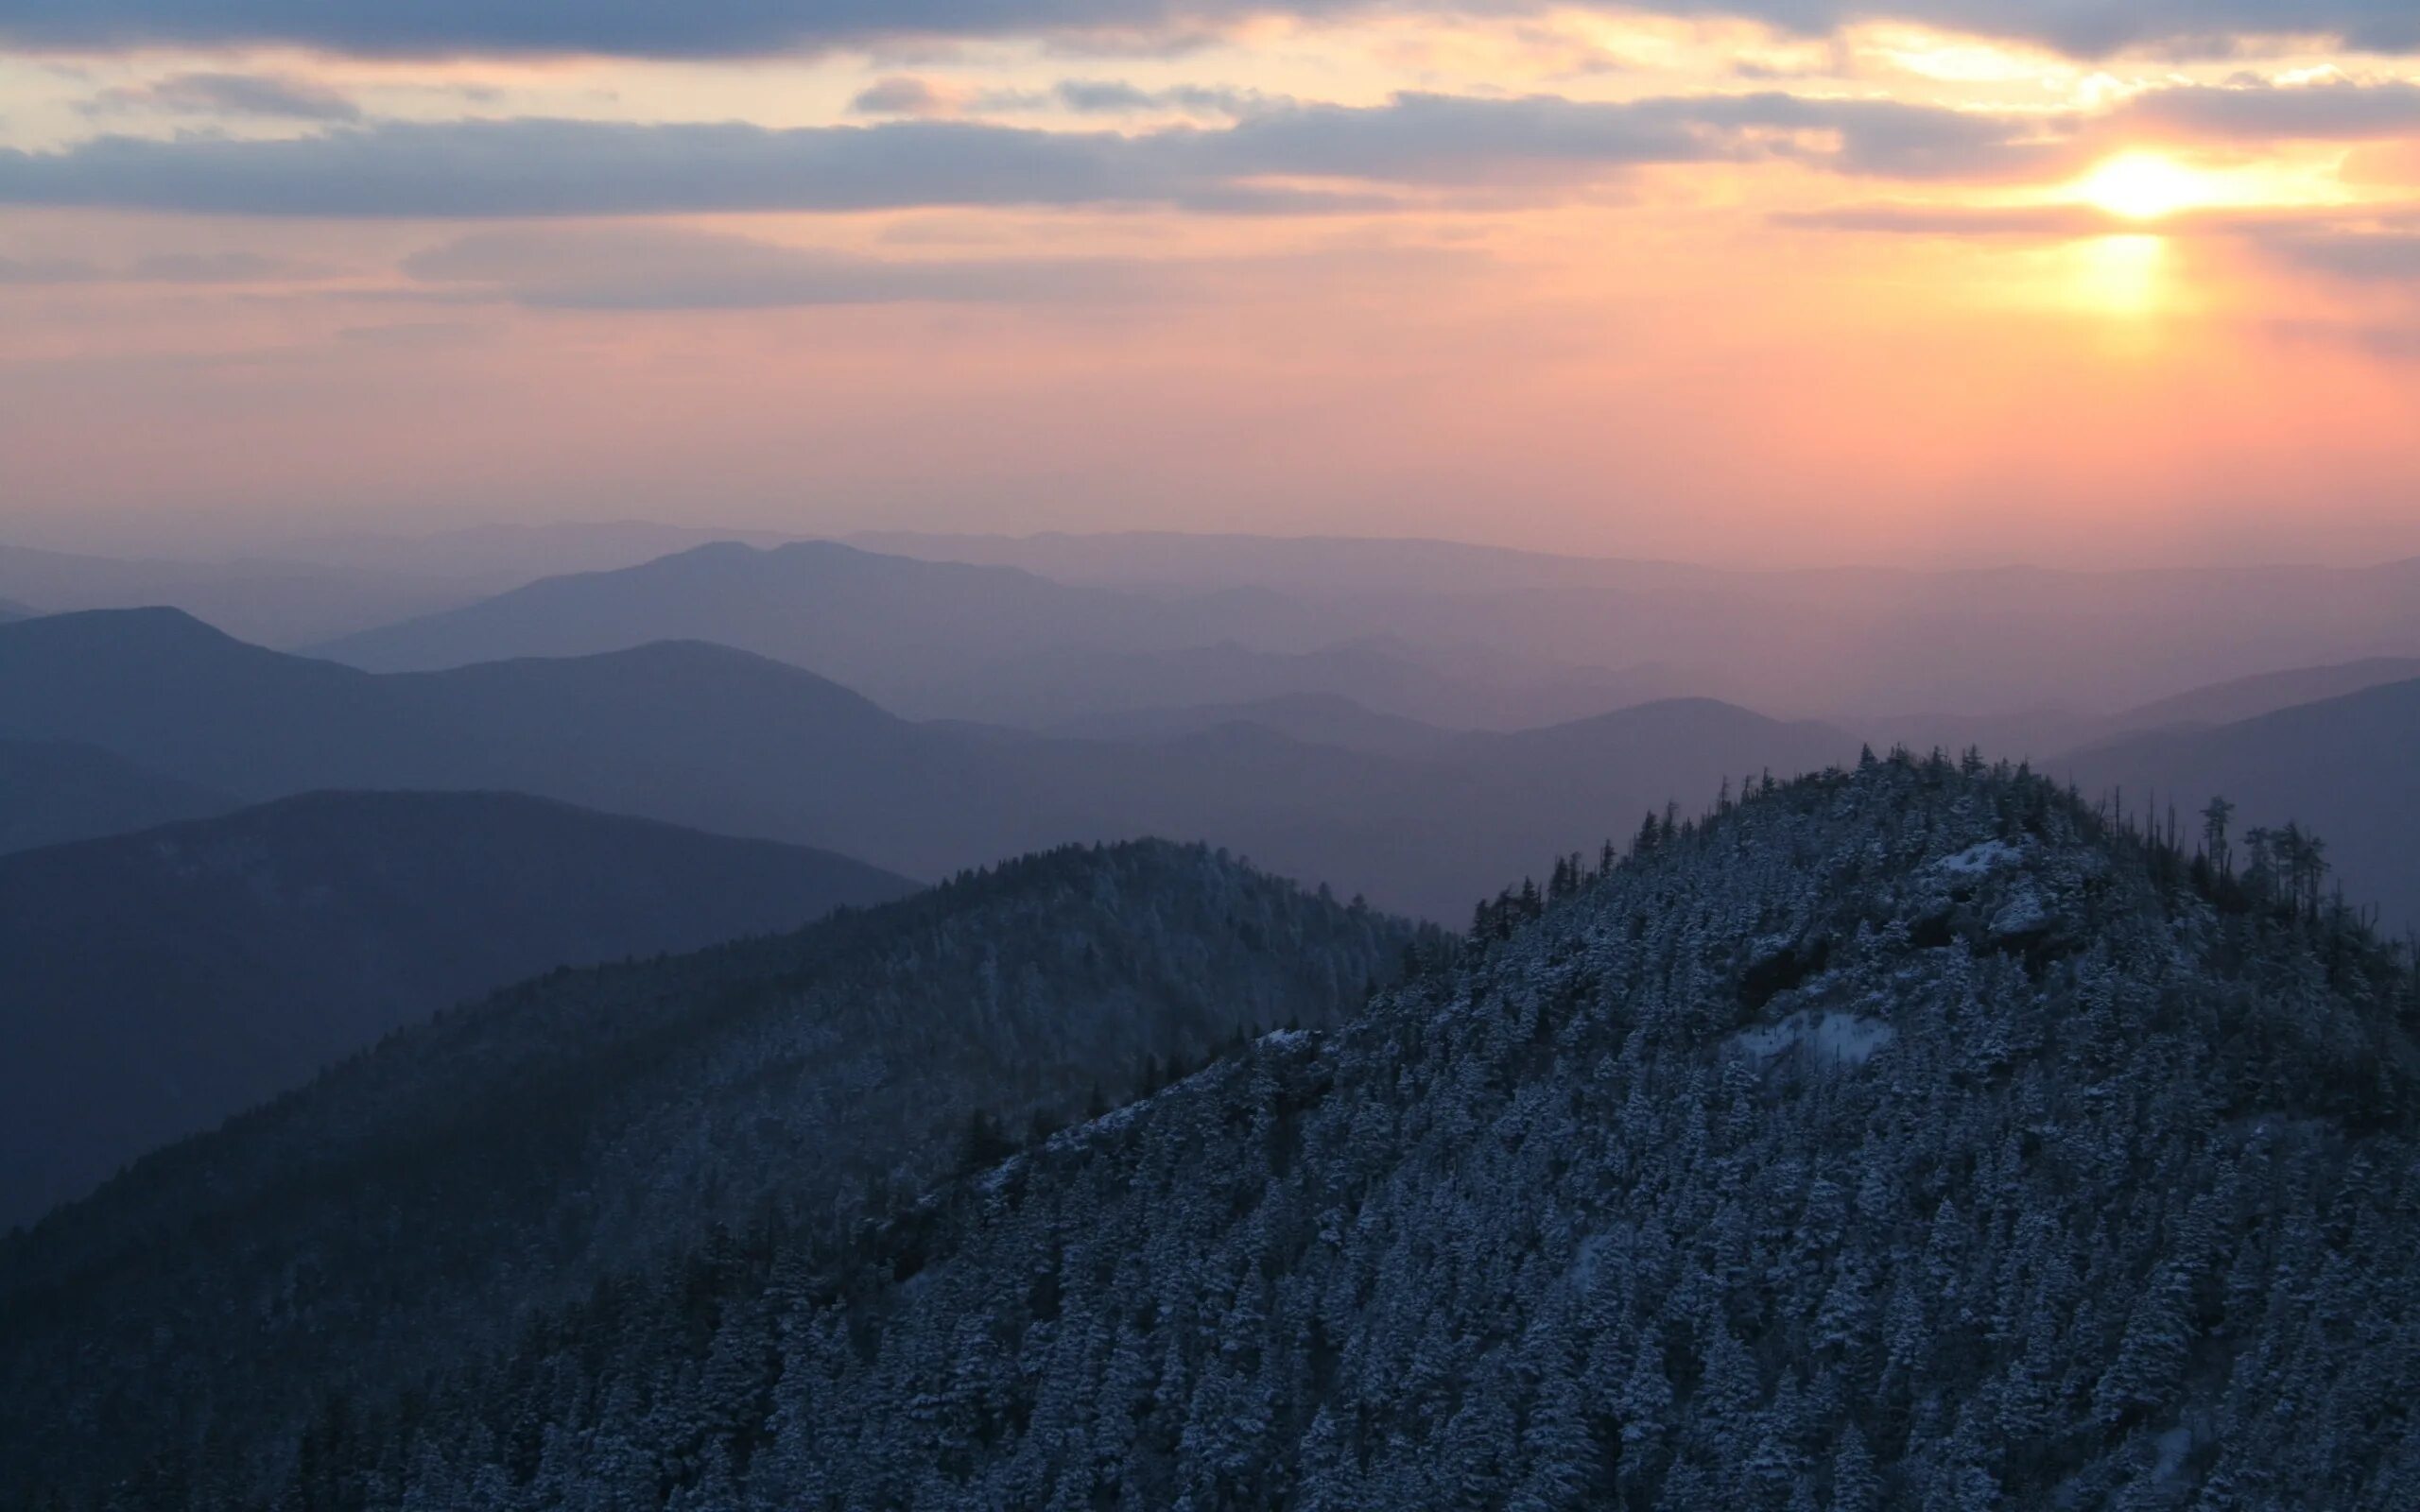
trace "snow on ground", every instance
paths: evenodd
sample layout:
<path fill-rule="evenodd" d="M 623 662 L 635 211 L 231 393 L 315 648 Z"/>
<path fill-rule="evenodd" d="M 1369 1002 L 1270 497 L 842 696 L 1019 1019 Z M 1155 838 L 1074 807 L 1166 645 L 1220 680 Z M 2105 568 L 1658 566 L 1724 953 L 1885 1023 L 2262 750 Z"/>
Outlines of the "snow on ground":
<path fill-rule="evenodd" d="M 2015 865 L 2023 859 L 2023 850 L 1996 838 L 1979 843 L 1955 854 L 1944 857 L 1932 864 L 1931 869 L 1954 876 L 1980 876 L 2003 867 Z"/>
<path fill-rule="evenodd" d="M 1741 1032 L 1733 1039 L 1741 1049 L 1761 1058 L 1771 1058 L 1802 1044 L 1817 1062 L 1858 1066 L 1895 1039 L 1895 1028 L 1883 1020 L 1849 1013 L 1811 1010 L 1795 1013 L 1776 1023 Z"/>
<path fill-rule="evenodd" d="M 2012 936 L 2027 935 L 2048 927 L 2052 921 L 2051 912 L 2039 895 L 2030 888 L 2023 888 L 2015 893 L 1992 918 L 1990 927 L 1994 936 Z"/>

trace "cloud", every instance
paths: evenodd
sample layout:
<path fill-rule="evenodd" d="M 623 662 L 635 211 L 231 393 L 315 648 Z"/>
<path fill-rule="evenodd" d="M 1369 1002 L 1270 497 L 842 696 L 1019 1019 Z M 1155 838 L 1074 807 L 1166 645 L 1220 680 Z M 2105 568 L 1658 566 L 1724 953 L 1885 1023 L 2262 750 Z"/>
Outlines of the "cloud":
<path fill-rule="evenodd" d="M 1360 9 L 1357 0 L 1297 0 L 1267 8 L 1242 0 L 696 0 L 681 5 L 596 5 L 585 0 L 424 0 L 406 5 L 378 0 L 0 0 L 0 43 L 82 49 L 174 44 L 286 43 L 364 55 L 544 54 L 569 53 L 682 58 L 759 55 L 863 43 L 883 39 L 1176 28 L 1278 9 L 1316 14 Z"/>
<path fill-rule="evenodd" d="M 1988 206 L 1873 203 L 1770 215 L 1772 224 L 1809 230 L 1944 237 L 2068 240 L 2118 235 L 2232 242 L 2255 247 L 2277 261 L 2348 277 L 2397 277 L 2411 269 L 2420 236 L 2402 233 L 2412 217 L 2387 211 L 2365 225 L 2347 225 L 2340 207 L 2216 207 L 2180 212 L 2152 222 L 2126 219 L 2087 204 L 2057 203 Z"/>
<path fill-rule="evenodd" d="M 22 258 L 0 255 L 0 285 L 40 285 L 97 282 L 101 275 L 97 266 L 82 260 L 51 258 Z"/>
<path fill-rule="evenodd" d="M 1165 197 L 1171 186 L 1153 181 L 1128 140 L 1108 134 L 1058 133 L 942 122 L 780 129 L 739 124 L 653 125 L 518 118 L 376 125 L 284 140 L 99 138 L 53 154 L 0 151 L 0 202 L 124 207 L 215 214 L 416 217 L 590 215 L 769 210 L 856 211 L 921 205 L 1100 204 Z"/>
<path fill-rule="evenodd" d="M 1217 259 L 1106 257 L 1021 258 L 971 257 L 946 261 L 888 260 L 680 228 L 627 225 L 523 227 L 469 233 L 414 254 L 401 267 L 430 298 L 450 301 L 504 301 L 533 309 L 600 311 L 735 310 L 901 303 L 972 303 L 1029 306 L 1150 302 L 1158 305 L 1235 294 L 1247 282 L 1284 290 L 1322 277 L 1345 277 L 1359 284 L 1374 276 L 1440 274 L 1467 269 L 1481 261 L 1473 254 L 1423 249 L 1354 249 L 1349 251 Z"/>
<path fill-rule="evenodd" d="M 579 0 L 0 0 L 0 44 L 82 49 L 173 44 L 286 43 L 371 55 L 581 53 L 648 57 L 745 56 L 859 44 L 889 38 L 977 36 L 1192 35 L 1268 13 L 1320 20 L 1425 9 L 1533 14 L 1545 0 L 695 0 L 683 5 L 597 5 Z M 1673 16 L 1744 16 L 1801 33 L 1823 33 L 1860 20 L 1893 20 L 2031 41 L 2081 57 L 2148 45 L 2223 56 L 2244 36 L 2329 35 L 2359 48 L 2386 52 L 2420 48 L 2420 9 L 2407 0 L 1651 0 L 1638 8 Z"/>
<path fill-rule="evenodd" d="M 1510 171 L 1564 176 L 1591 166 L 1789 159 L 1845 174 L 1915 179 L 1996 177 L 2038 169 L 2055 146 L 2034 141 L 2034 122 L 1886 101 L 1806 98 L 1775 92 L 1605 102 L 1578 102 L 1555 96 L 1487 98 L 1407 93 L 1381 109 L 1313 105 L 1253 115 L 1223 133 L 1202 137 L 1202 150 L 1233 172 L 1309 175 L 1452 184 L 1490 181 Z"/>
<path fill-rule="evenodd" d="M 948 114 L 957 108 L 957 97 L 925 80 L 912 76 L 893 76 L 879 80 L 857 93 L 850 102 L 851 112 L 863 115 L 934 116 Z"/>
<path fill-rule="evenodd" d="M 1169 111 L 1235 117 L 1294 107 L 1296 100 L 1251 89 L 1182 85 L 1149 91 L 1123 80 L 1067 79 L 1060 81 L 1051 92 L 1051 98 L 1064 109 L 1080 113 L 1127 113 Z"/>
<path fill-rule="evenodd" d="M 13 258 L 0 255 L 0 285 L 103 284 L 216 284 L 250 283 L 295 275 L 300 269 L 284 260 L 248 252 L 156 253 L 123 263 L 106 264 L 77 258 Z"/>
<path fill-rule="evenodd" d="M 1760 94 L 1596 103 L 1547 96 L 1503 99 L 1407 94 L 1376 107 L 1289 106 L 1255 113 L 1221 130 L 1179 127 L 1138 134 L 1042 130 L 967 122 L 919 121 L 780 129 L 737 123 L 657 125 L 537 119 L 374 124 L 283 140 L 95 138 L 54 152 L 0 151 L 0 202 L 242 215 L 421 217 L 589 215 L 760 211 L 846 212 L 928 206 L 1088 206 L 1162 204 L 1209 211 L 1337 208 L 1318 194 L 1258 180 L 1337 178 L 1414 190 L 1539 181 L 1576 183 L 1639 164 L 1788 159 L 1842 173 L 1913 179 L 2008 175 L 2038 170 L 2061 148 L 2036 139 L 2036 124 L 1922 106 Z"/>
<path fill-rule="evenodd" d="M 216 252 L 173 252 L 145 256 L 127 266 L 125 277 L 139 282 L 206 284 L 258 282 L 266 279 L 295 276 L 302 271 L 299 266 L 281 258 L 242 251 Z"/>
<path fill-rule="evenodd" d="M 1138 292 L 1149 270 L 1145 264 L 1118 259 L 995 260 L 924 263 L 887 261 L 779 245 L 751 238 L 662 227 L 528 228 L 472 233 L 409 257 L 403 271 L 452 296 L 510 301 L 528 308 L 616 311 L 739 309 L 909 302 L 1049 302 L 1130 297 Z"/>
<path fill-rule="evenodd" d="M 2391 363 L 2420 363 L 2420 322 L 2354 324 L 2296 319 L 2268 321 L 2264 328 L 2273 338 L 2290 343 L 2324 346 L 2357 352 L 2377 361 Z"/>
<path fill-rule="evenodd" d="M 2228 57 L 2245 37 L 2326 36 L 2364 50 L 2397 51 L 2420 47 L 2420 9 L 2406 0 L 1650 0 L 1647 9 L 1677 14 L 1747 16 L 1804 33 L 1827 32 L 1854 21 L 1903 21 L 1970 33 L 2029 41 L 2078 57 L 2104 57 L 2129 48 L 2151 47 L 2179 54 Z"/>
<path fill-rule="evenodd" d="M 2343 82 L 2281 87 L 2260 84 L 2235 87 L 2195 86 L 2166 88 L 2140 95 L 2103 120 L 2103 129 L 2117 136 L 2145 131 L 2216 141 L 2336 140 L 2382 139 L 2420 133 L 2420 85 L 2398 80 L 2366 84 Z"/>
<path fill-rule="evenodd" d="M 2408 285 L 2420 291 L 2420 232 L 2371 229 L 2287 230 L 2258 238 L 2273 258 L 2297 268 L 2344 282 Z"/>
<path fill-rule="evenodd" d="M 1957 238 L 2012 238 L 2063 240 L 2114 234 L 2139 234 L 2143 228 L 2085 205 L 1972 206 L 1893 204 L 1848 205 L 1816 212 L 1782 213 L 1770 217 L 1774 224 L 1810 230 Z"/>
<path fill-rule="evenodd" d="M 148 110 L 195 114 L 237 115 L 335 122 L 358 120 L 362 113 L 358 105 L 341 93 L 313 81 L 287 76 L 224 72 L 186 72 L 142 86 L 128 86 L 103 91 L 87 109 L 94 113 Z"/>

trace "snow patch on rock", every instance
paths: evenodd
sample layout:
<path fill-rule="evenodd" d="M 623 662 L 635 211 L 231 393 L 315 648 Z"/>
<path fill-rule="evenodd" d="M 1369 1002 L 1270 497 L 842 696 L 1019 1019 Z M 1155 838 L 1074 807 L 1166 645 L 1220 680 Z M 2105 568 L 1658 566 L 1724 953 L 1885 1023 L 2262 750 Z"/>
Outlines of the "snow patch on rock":
<path fill-rule="evenodd" d="M 2039 895 L 2030 887 L 2015 892 L 1991 919 L 1990 929 L 1995 937 L 2022 936 L 2048 928 L 2052 921 L 2050 911 Z"/>
<path fill-rule="evenodd" d="M 1940 859 L 1932 864 L 1931 869 L 1950 876 L 1978 877 L 2021 862 L 2024 854 L 2021 849 L 1996 838 L 1977 844 L 1959 852 Z"/>
<path fill-rule="evenodd" d="M 1895 1040 L 1895 1028 L 1884 1020 L 1850 1013 L 1805 1009 L 1771 1025 L 1741 1031 L 1733 1040 L 1742 1050 L 1760 1058 L 1771 1058 L 1801 1045 L 1819 1063 L 1859 1066 Z"/>

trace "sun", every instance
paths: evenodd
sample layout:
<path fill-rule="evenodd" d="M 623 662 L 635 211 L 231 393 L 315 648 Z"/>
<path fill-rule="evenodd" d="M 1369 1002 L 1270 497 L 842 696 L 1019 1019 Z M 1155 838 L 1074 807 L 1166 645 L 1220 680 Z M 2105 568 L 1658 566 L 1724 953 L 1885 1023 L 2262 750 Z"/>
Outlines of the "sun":
<path fill-rule="evenodd" d="M 2077 198 L 2124 219 L 2144 221 L 2156 220 L 2185 209 L 2210 202 L 2211 193 L 2202 175 L 2164 156 L 2150 152 L 2128 152 L 2100 164 L 2077 184 Z"/>

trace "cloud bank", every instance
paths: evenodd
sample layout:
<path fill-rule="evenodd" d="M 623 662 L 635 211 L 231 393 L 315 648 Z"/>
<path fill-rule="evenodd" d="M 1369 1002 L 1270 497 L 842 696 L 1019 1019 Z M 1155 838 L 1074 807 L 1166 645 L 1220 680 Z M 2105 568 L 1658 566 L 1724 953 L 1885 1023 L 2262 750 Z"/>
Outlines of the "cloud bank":
<path fill-rule="evenodd" d="M 683 5 L 597 5 L 576 0 L 0 0 L 0 43 L 60 48 L 128 48 L 158 44 L 290 43 L 366 55 L 572 53 L 675 58 L 760 55 L 853 45 L 901 37 L 970 37 L 1100 32 L 1146 36 L 1223 26 L 1271 13 L 1317 20 L 1426 11 L 1527 13 L 1544 9 L 1538 0 L 1464 0 L 1460 4 L 1372 0 L 696 0 Z M 1805 33 L 1822 33 L 1858 20 L 1896 20 L 2033 42 L 2083 58 L 2147 44 L 2223 54 L 2243 36 L 2325 35 L 2363 50 L 2420 49 L 2420 9 L 2404 0 L 1651 0 L 1638 9 L 1689 17 L 1737 16 Z"/>
<path fill-rule="evenodd" d="M 53 152 L 0 151 L 0 203 L 295 216 L 479 217 L 743 212 L 853 212 L 917 207 L 1167 205 L 1211 211 L 1369 209 L 1383 201 L 1266 185 L 1268 180 L 1347 180 L 1409 190 L 1584 180 L 1644 164 L 1787 159 L 1845 174 L 1911 179 L 2005 176 L 2041 167 L 2060 149 L 2036 140 L 2036 123 L 1886 101 L 1810 99 L 1767 94 L 1600 103 L 1545 96 L 1498 100 L 1408 94 L 1379 107 L 1296 107 L 1258 112 L 1221 129 L 1174 128 L 1145 133 L 1048 131 L 974 122 L 902 120 L 865 126 L 771 129 L 743 124 L 659 125 L 543 119 L 378 124 L 283 140 L 100 137 Z"/>

